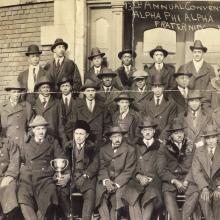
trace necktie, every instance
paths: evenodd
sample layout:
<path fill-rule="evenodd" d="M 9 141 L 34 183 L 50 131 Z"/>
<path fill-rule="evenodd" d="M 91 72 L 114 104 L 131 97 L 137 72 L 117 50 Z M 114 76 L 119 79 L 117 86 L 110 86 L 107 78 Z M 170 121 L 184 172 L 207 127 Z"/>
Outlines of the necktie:
<path fill-rule="evenodd" d="M 211 161 L 213 161 L 214 155 L 214 149 L 212 148 L 210 148 L 209 154 Z"/>
<path fill-rule="evenodd" d="M 156 100 L 156 106 L 158 107 L 160 104 L 160 99 L 158 97 Z"/>
<path fill-rule="evenodd" d="M 57 67 L 59 70 L 61 65 L 60 64 L 60 59 L 58 59 L 57 62 Z"/>
<path fill-rule="evenodd" d="M 36 68 L 33 68 L 33 74 L 34 82 L 36 82 Z"/>
<path fill-rule="evenodd" d="M 67 113 L 67 111 L 69 106 L 68 105 L 68 100 L 66 96 L 65 98 L 65 109 Z"/>
<path fill-rule="evenodd" d="M 89 111 L 92 112 L 93 110 L 92 101 L 89 101 L 88 104 Z"/>
<path fill-rule="evenodd" d="M 47 104 L 46 98 L 43 98 L 42 104 L 45 108 L 46 102 Z"/>
<path fill-rule="evenodd" d="M 125 70 L 128 75 L 130 72 L 129 68 L 130 67 L 126 66 Z"/>

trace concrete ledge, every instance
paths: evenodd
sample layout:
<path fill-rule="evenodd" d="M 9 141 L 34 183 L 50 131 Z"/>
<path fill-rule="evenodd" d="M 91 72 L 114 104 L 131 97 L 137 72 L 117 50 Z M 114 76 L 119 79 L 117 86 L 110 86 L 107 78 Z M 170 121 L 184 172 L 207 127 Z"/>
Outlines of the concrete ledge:
<path fill-rule="evenodd" d="M 54 0 L 1 0 L 0 3 L 0 7 L 6 7 L 19 5 L 26 4 L 30 4 L 41 3 L 50 2 L 54 2 Z"/>

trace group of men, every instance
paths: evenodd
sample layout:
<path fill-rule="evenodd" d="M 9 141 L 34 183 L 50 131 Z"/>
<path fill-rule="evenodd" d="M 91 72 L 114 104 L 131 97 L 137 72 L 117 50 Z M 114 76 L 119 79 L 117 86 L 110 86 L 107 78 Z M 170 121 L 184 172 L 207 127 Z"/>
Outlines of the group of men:
<path fill-rule="evenodd" d="M 177 70 L 171 65 L 164 62 L 169 52 L 159 45 L 149 52 L 154 62 L 151 66 L 146 65 L 142 71 L 135 68 L 135 59 L 137 55 L 132 49 L 125 49 L 117 54 L 123 65 L 114 71 L 104 64 L 104 54 L 97 48 L 93 48 L 88 58 L 92 64 L 91 68 L 84 74 L 85 82 L 83 86 L 77 65 L 64 55 L 69 45 L 61 39 L 56 39 L 51 49 L 55 57 L 43 67 L 40 66 L 40 57 L 42 52 L 37 45 L 30 45 L 26 52 L 29 68 L 18 75 L 18 80 L 10 83 L 5 89 L 8 94 L 7 100 L 1 105 L 0 112 L 1 131 L 0 146 L 0 200 L 3 219 L 18 219 L 17 210 L 21 210 L 22 216 L 25 220 L 33 220 L 74 219 L 72 192 L 81 193 L 83 198 L 82 220 L 90 220 L 94 213 L 99 213 L 99 219 L 108 220 L 127 218 L 149 220 L 161 218 L 160 214 L 166 209 L 171 220 L 201 220 L 202 215 L 208 220 L 220 220 L 220 150 L 218 141 L 220 122 L 219 72 L 215 73 L 213 67 L 202 58 L 208 49 L 197 39 L 190 48 L 194 59 Z M 55 159 L 66 163 L 65 169 L 59 171 L 55 166 Z M 181 213 L 176 199 L 177 195 L 185 195 Z"/>

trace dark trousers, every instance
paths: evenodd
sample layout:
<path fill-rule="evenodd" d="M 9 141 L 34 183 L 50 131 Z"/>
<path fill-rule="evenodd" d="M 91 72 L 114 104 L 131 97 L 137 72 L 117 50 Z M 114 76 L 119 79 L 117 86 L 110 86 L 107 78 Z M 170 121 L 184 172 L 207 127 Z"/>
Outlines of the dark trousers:
<path fill-rule="evenodd" d="M 83 197 L 83 203 L 82 216 L 82 220 L 91 220 L 92 215 L 94 210 L 95 202 L 95 191 L 90 189 L 86 191 L 87 192 L 82 193 Z"/>

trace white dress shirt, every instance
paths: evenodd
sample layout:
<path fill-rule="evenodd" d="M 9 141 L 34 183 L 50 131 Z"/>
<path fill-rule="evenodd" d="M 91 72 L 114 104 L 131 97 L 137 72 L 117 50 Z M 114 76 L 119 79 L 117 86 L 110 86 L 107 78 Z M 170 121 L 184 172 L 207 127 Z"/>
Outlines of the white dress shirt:
<path fill-rule="evenodd" d="M 94 110 L 95 102 L 94 98 L 92 101 L 91 101 L 87 99 L 86 98 L 86 102 L 88 109 L 92 112 Z M 91 105 L 91 110 L 90 108 Z"/>
<path fill-rule="evenodd" d="M 180 92 L 183 96 L 185 98 L 187 98 L 188 94 L 188 88 L 187 87 L 183 88 L 179 86 L 178 87 L 178 88 Z"/>
<path fill-rule="evenodd" d="M 143 141 L 147 147 L 150 147 L 153 143 L 154 142 L 154 138 L 152 138 L 149 140 L 143 139 Z"/>
<path fill-rule="evenodd" d="M 64 55 L 63 57 L 56 57 L 55 55 L 55 59 L 56 67 L 59 61 L 60 66 L 61 66 L 64 59 Z"/>
<path fill-rule="evenodd" d="M 129 112 L 129 107 L 126 111 L 122 112 L 119 110 L 121 117 L 122 120 L 126 117 Z"/>
<path fill-rule="evenodd" d="M 67 98 L 67 102 L 69 107 L 70 101 L 72 96 L 70 92 L 68 95 L 66 95 L 62 94 L 62 98 L 65 105 L 66 101 L 66 97 Z"/>
<path fill-rule="evenodd" d="M 36 78 L 37 80 L 37 76 L 39 71 L 40 66 L 39 65 L 35 66 L 31 65 L 29 67 L 28 79 L 27 84 L 28 89 L 27 87 L 28 92 L 34 92 L 35 81 L 34 80 L 34 70 L 35 68 L 35 72 Z"/>
<path fill-rule="evenodd" d="M 45 102 L 47 103 L 43 106 L 46 107 L 49 101 L 50 97 L 51 96 L 45 97 L 41 94 L 39 94 L 39 98 L 41 102 L 41 103 Z"/>
<path fill-rule="evenodd" d="M 128 66 L 124 65 L 123 65 L 125 69 L 125 72 L 128 73 L 131 71 L 131 65 Z"/>
<path fill-rule="evenodd" d="M 101 69 L 101 65 L 100 67 L 95 67 L 94 65 L 94 71 L 96 75 L 100 73 Z"/>
<path fill-rule="evenodd" d="M 199 72 L 199 71 L 203 64 L 204 60 L 202 59 L 198 62 L 194 60 L 193 59 L 193 63 L 197 72 Z"/>
<path fill-rule="evenodd" d="M 163 67 L 163 63 L 155 63 L 155 67 L 157 70 L 161 70 Z"/>
<path fill-rule="evenodd" d="M 157 105 L 157 101 L 159 98 L 159 105 L 160 105 L 163 99 L 163 94 L 159 97 L 154 96 L 154 100 L 156 105 Z"/>
<path fill-rule="evenodd" d="M 146 88 L 146 84 L 142 89 L 138 88 L 139 93 L 140 92 L 144 92 Z"/>

